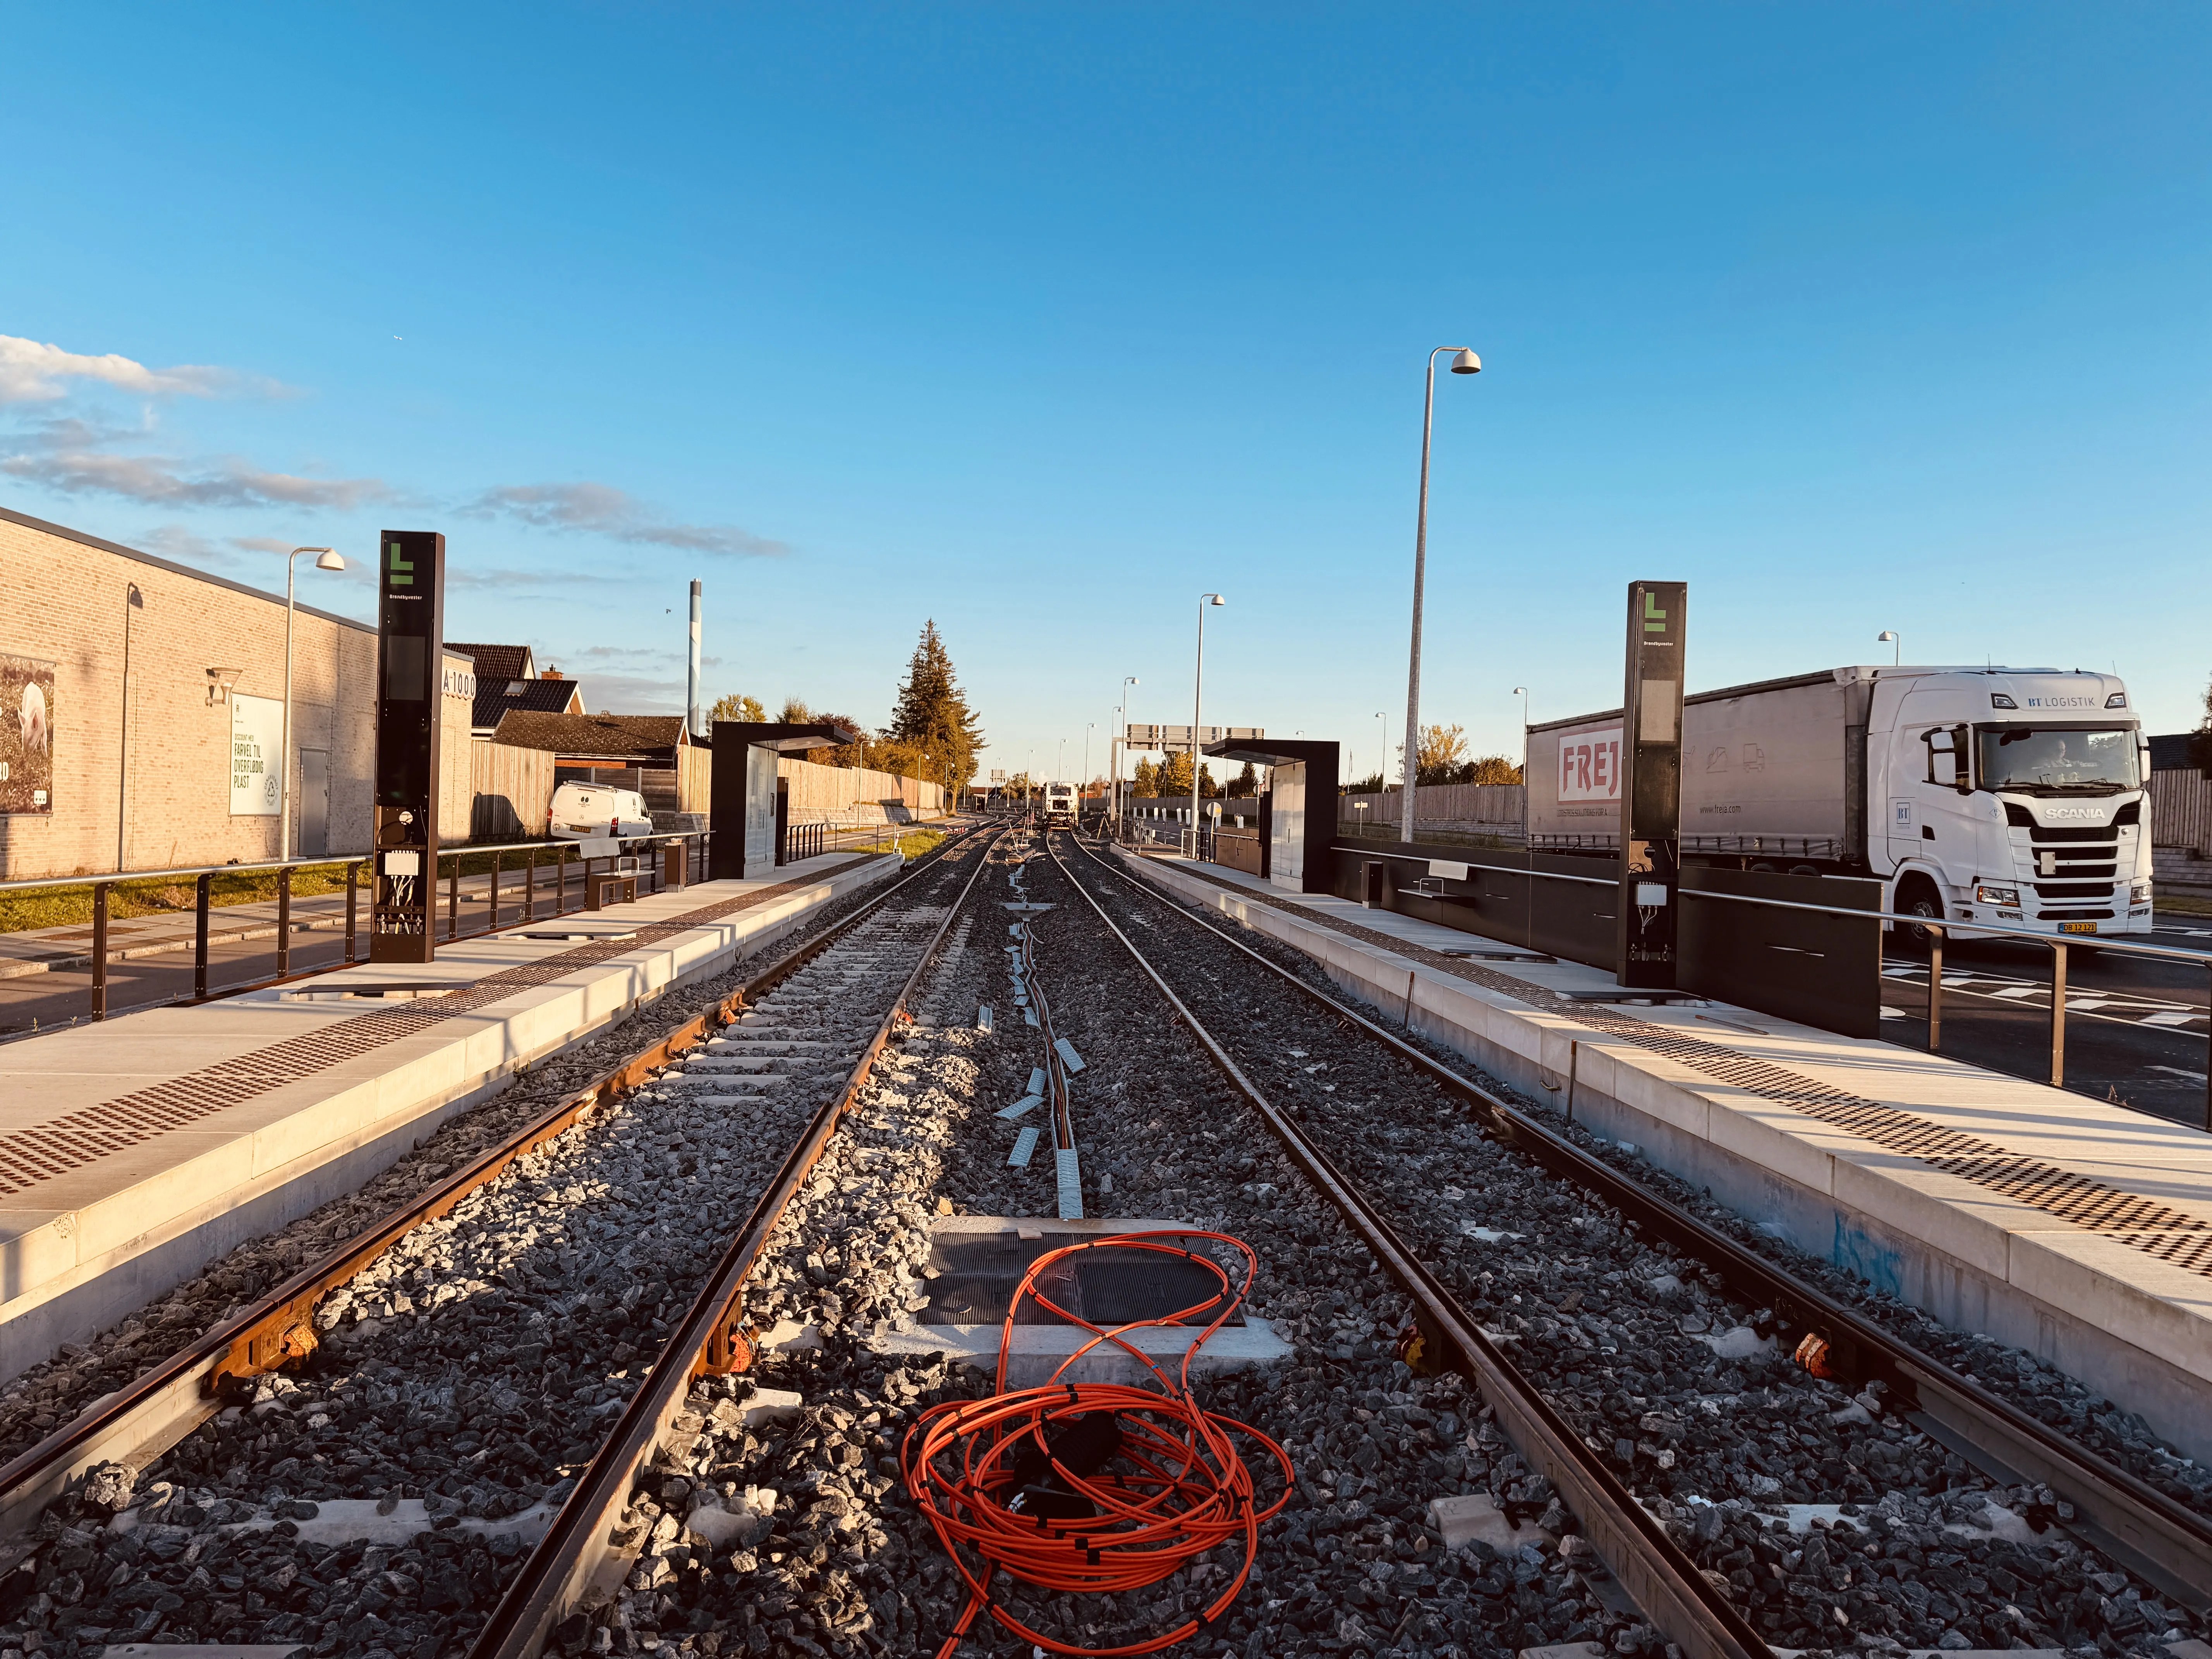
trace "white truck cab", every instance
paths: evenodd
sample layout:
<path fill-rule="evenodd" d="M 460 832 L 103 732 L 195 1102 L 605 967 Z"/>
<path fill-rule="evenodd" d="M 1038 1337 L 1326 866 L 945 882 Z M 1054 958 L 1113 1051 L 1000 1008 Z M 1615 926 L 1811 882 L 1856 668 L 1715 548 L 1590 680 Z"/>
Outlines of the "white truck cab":
<path fill-rule="evenodd" d="M 2081 671 L 1949 668 L 1886 671 L 1873 683 L 1867 730 L 1867 817 L 1881 812 L 1881 830 L 1868 834 L 1868 864 L 1891 882 L 1891 908 L 1899 913 L 1993 922 L 2058 934 L 2144 933 L 2152 928 L 2151 853 L 2146 809 L 2147 749 L 2119 678 Z"/>

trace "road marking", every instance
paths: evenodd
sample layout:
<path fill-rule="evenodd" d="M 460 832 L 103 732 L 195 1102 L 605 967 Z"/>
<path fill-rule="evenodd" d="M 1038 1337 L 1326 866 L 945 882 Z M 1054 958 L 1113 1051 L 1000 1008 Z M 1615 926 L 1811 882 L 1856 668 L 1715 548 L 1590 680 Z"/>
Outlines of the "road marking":
<path fill-rule="evenodd" d="M 2018 999 L 2035 994 L 2040 988 L 2033 986 L 2019 985 L 2002 988 L 1991 994 L 1995 997 L 2007 999 Z"/>
<path fill-rule="evenodd" d="M 2146 1024 L 2170 1027 L 2182 1025 L 2203 1016 L 2194 1012 L 2183 1012 L 2174 1011 L 2152 1013 L 2144 1016 L 2139 1023 Z"/>
<path fill-rule="evenodd" d="M 1881 1018 L 1902 1020 L 1912 1018 L 1904 1011 L 1885 1005 L 1881 1006 L 1880 1013 Z"/>
<path fill-rule="evenodd" d="M 2163 1072 L 2186 1079 L 2200 1084 L 2207 1081 L 2207 1073 L 2163 1065 L 2153 1065 L 2147 1069 Z"/>

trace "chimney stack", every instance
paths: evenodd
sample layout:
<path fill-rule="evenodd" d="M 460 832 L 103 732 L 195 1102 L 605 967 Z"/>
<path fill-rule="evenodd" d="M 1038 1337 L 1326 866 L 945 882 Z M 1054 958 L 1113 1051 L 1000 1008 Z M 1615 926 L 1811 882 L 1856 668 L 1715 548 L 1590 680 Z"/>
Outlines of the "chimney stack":
<path fill-rule="evenodd" d="M 702 736 L 700 693 L 702 583 L 696 579 L 690 582 L 690 598 L 687 693 L 687 726 L 693 738 Z"/>

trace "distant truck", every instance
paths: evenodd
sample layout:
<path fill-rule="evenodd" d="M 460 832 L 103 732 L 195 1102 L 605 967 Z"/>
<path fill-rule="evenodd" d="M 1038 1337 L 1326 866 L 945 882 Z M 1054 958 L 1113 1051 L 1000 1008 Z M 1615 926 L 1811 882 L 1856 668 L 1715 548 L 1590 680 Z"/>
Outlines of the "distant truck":
<path fill-rule="evenodd" d="M 2118 677 L 2046 669 L 1854 666 L 1696 694 L 1684 700 L 1680 839 L 1685 863 L 1883 878 L 1887 908 L 1901 915 L 1995 922 L 2052 934 L 2143 933 L 2152 928 L 2151 848 L 2147 821 L 2148 748 Z M 1525 759 L 1528 844 L 1533 851 L 1619 851 L 1621 714 L 1617 710 L 1530 727 Z"/>

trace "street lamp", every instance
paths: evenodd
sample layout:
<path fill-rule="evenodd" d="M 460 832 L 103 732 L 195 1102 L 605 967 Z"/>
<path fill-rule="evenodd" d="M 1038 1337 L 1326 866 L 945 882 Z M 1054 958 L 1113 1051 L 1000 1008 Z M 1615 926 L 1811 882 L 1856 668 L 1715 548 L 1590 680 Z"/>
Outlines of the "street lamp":
<path fill-rule="evenodd" d="M 1125 677 L 1122 683 L 1121 699 L 1119 709 L 1121 723 L 1115 735 L 1113 753 L 1113 787 L 1110 808 L 1118 823 L 1121 815 L 1119 788 L 1121 781 L 1119 771 L 1121 746 L 1127 742 L 1128 690 L 1139 683 L 1137 677 Z M 1118 828 L 1115 839 L 1121 839 Z"/>
<path fill-rule="evenodd" d="M 122 691 L 122 717 L 119 726 L 118 873 L 127 868 L 127 824 L 130 746 L 131 665 L 133 612 L 144 607 L 143 594 L 135 583 L 126 583 Z"/>
<path fill-rule="evenodd" d="M 1079 826 L 1082 803 L 1088 781 L 1088 757 L 1091 738 L 1091 734 L 1095 730 L 1096 722 L 1086 722 L 1082 775 L 1079 780 L 1077 799 L 1078 819 Z"/>
<path fill-rule="evenodd" d="M 1211 592 L 1200 595 L 1199 603 L 1196 665 L 1194 683 L 1194 717 L 1191 737 L 1192 788 L 1192 850 L 1194 861 L 1198 857 L 1201 845 L 1200 838 L 1200 764 L 1203 650 L 1203 633 L 1206 609 L 1226 605 L 1225 599 L 1221 594 Z"/>
<path fill-rule="evenodd" d="M 1883 630 L 1877 635 L 1877 642 L 1888 642 L 1893 645 L 1893 666 L 1898 666 L 1901 659 L 1901 638 L 1898 632 L 1892 630 Z"/>
<path fill-rule="evenodd" d="M 1378 760 L 1377 776 L 1379 791 L 1387 793 L 1388 730 L 1387 714 L 1382 711 L 1377 711 L 1375 717 L 1378 720 Z"/>
<path fill-rule="evenodd" d="M 1403 840 L 1409 844 L 1414 840 L 1414 799 L 1419 738 L 1419 704 L 1426 523 L 1436 357 L 1447 351 L 1455 353 L 1449 368 L 1454 374 L 1473 374 L 1480 372 L 1480 360 L 1470 348 L 1437 348 L 1429 355 L 1427 365 L 1410 647 L 1406 747 L 1404 759 L 1404 798 L 1401 811 Z"/>
<path fill-rule="evenodd" d="M 346 568 L 343 558 L 329 547 L 300 547 L 288 555 L 283 735 L 280 759 L 280 860 L 289 860 L 291 850 L 289 795 L 292 755 L 290 725 L 292 708 L 293 651 L 295 561 L 303 553 L 316 553 L 315 568 L 332 572 L 343 572 Z"/>

